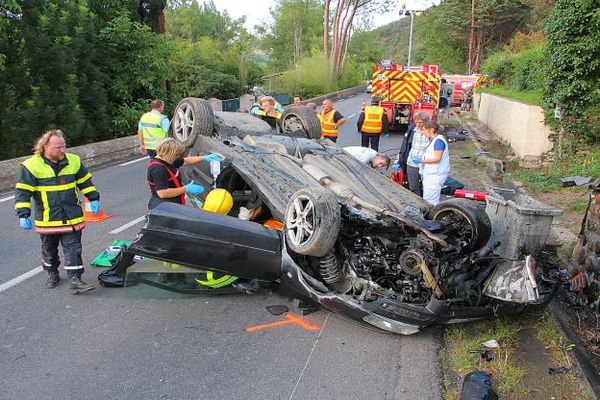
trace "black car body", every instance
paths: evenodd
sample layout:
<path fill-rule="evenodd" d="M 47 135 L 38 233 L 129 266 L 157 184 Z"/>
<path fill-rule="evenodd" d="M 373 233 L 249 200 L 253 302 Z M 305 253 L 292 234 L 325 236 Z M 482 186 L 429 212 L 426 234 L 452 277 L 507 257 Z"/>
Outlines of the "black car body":
<path fill-rule="evenodd" d="M 275 282 L 281 291 L 362 323 L 400 334 L 411 334 L 430 324 L 461 322 L 485 317 L 517 313 L 526 308 L 545 305 L 553 295 L 555 287 L 529 257 L 521 261 L 505 260 L 493 254 L 494 244 L 487 244 L 491 230 L 490 221 L 482 207 L 466 199 L 452 199 L 434 207 L 370 167 L 361 163 L 330 141 L 310 138 L 318 135 L 309 129 L 315 116 L 301 108 L 287 109 L 279 132 L 254 127 L 250 116 L 215 115 L 202 105 L 203 115 L 194 115 L 194 119 L 215 120 L 213 126 L 193 135 L 187 142 L 191 154 L 217 153 L 224 159 L 215 185 L 206 163 L 182 169 L 184 176 L 210 188 L 214 186 L 228 190 L 234 196 L 234 207 L 228 215 L 218 215 L 194 208 L 165 203 L 149 213 L 147 222 L 130 248 L 133 253 L 198 269 L 232 274 L 244 279 Z M 237 217 L 241 207 L 259 210 L 252 222 Z M 263 226 L 263 221 L 276 219 L 286 226 L 282 231 Z M 245 124 L 251 131 L 238 129 Z"/>

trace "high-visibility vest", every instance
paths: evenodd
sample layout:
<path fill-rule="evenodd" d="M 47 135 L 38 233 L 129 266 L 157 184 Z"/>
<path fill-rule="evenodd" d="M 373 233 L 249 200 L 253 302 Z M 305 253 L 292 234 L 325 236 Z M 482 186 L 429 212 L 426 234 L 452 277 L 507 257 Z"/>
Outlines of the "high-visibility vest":
<path fill-rule="evenodd" d="M 82 194 L 92 201 L 99 199 L 99 195 L 91 179 L 91 175 L 81 163 L 80 159 L 77 155 L 66 153 L 64 159 L 58 163 L 61 168 L 58 173 L 45 161 L 41 155 L 36 155 L 22 162 L 22 169 L 19 180 L 15 187 L 15 209 L 21 216 L 23 212 L 31 213 L 31 197 L 33 197 L 35 205 L 35 217 L 34 222 L 37 232 L 50 234 L 55 233 L 64 233 L 82 229 L 85 225 L 83 208 L 78 195 Z"/>
<path fill-rule="evenodd" d="M 334 128 L 336 124 L 334 121 L 334 117 L 336 110 L 332 108 L 327 114 L 323 111 L 317 115 L 320 121 L 321 127 L 321 138 L 326 137 L 338 137 L 338 129 Z"/>
<path fill-rule="evenodd" d="M 167 117 L 156 111 L 144 113 L 140 120 L 140 123 L 143 135 L 144 145 L 145 149 L 155 150 L 160 142 L 167 137 L 168 133 L 162 128 L 161 123 Z"/>
<path fill-rule="evenodd" d="M 383 118 L 384 111 L 383 107 L 379 106 L 367 106 L 364 110 L 364 118 L 363 123 L 361 128 L 361 132 L 365 133 L 374 134 L 378 134 L 382 132 L 383 126 L 382 118 Z"/>

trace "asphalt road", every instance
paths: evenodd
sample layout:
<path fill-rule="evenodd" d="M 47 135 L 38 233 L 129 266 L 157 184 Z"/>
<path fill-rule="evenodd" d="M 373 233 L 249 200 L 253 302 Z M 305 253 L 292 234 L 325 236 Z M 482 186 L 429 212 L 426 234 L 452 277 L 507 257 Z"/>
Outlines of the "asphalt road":
<path fill-rule="evenodd" d="M 96 277 L 100 269 L 88 268 L 83 278 L 97 286 L 95 291 L 79 296 L 70 294 L 65 280 L 54 290 L 44 289 L 45 273 L 35 273 L 40 261 L 40 242 L 37 234 L 20 230 L 13 209 L 12 192 L 0 197 L 0 332 L 0 374 L 4 383 L 0 392 L 2 399 L 241 399 L 441 399 L 441 386 L 438 362 L 439 328 L 430 328 L 414 336 L 406 337 L 368 330 L 320 310 L 305 318 L 320 328 L 313 332 L 289 325 L 248 333 L 244 327 L 280 320 L 264 310 L 268 305 L 287 305 L 294 311 L 293 302 L 274 293 L 264 292 L 256 295 L 202 296 L 180 295 L 142 285 L 124 289 L 99 288 Z M 145 164 L 143 160 L 123 166 L 115 165 L 93 171 L 94 181 L 101 192 L 102 206 L 113 217 L 100 223 L 88 224 L 83 235 L 85 264 L 114 239 L 132 239 L 138 231 L 147 206 L 148 190 L 145 180 Z M 356 124 L 361 101 L 368 95 L 360 95 L 334 104 L 349 121 L 342 127 L 339 145 L 360 145 Z M 397 133 L 382 139 L 381 150 L 398 148 L 401 136 Z"/>

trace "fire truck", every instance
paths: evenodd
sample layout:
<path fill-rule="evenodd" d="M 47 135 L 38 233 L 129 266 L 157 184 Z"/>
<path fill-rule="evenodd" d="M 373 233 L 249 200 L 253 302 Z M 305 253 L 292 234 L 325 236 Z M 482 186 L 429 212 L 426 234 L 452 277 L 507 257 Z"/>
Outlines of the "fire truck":
<path fill-rule="evenodd" d="M 442 73 L 439 67 L 435 65 L 425 65 L 412 67 L 396 64 L 390 60 L 383 60 L 375 65 L 372 72 L 372 82 L 371 96 L 378 96 L 381 100 L 381 105 L 386 111 L 391 128 L 398 130 L 405 130 L 412 121 L 415 114 L 422 111 L 428 113 L 431 119 L 435 120 L 438 106 L 441 77 Z"/>
<path fill-rule="evenodd" d="M 474 90 L 480 86 L 486 84 L 488 80 L 487 76 L 483 75 L 476 74 L 472 75 L 444 75 L 443 77 L 447 83 L 454 85 L 452 106 L 461 106 L 461 102 L 464 90 L 470 87 Z"/>

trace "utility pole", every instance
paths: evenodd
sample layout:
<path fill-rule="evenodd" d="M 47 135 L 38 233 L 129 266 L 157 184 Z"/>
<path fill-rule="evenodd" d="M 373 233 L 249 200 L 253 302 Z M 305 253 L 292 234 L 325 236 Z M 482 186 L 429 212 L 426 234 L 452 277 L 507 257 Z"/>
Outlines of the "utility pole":
<path fill-rule="evenodd" d="M 413 34 L 413 29 L 414 17 L 415 11 L 411 9 L 410 14 L 410 24 L 409 41 L 408 54 L 407 67 L 409 70 L 411 63 L 411 58 L 412 46 L 413 38 L 412 40 Z"/>
<path fill-rule="evenodd" d="M 475 30 L 475 18 L 476 0 L 471 0 L 471 17 L 470 36 L 469 40 L 468 59 L 468 73 L 471 74 L 473 73 L 474 65 Z"/>

